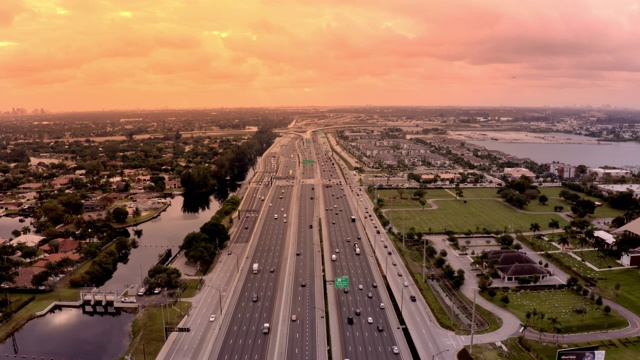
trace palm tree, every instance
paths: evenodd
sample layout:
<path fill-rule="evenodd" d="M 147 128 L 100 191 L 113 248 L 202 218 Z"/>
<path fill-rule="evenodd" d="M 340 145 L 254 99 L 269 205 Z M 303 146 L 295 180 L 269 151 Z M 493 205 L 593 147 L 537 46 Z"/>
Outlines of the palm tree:
<path fill-rule="evenodd" d="M 588 241 L 586 237 L 584 236 L 580 236 L 579 238 L 578 236 L 578 241 L 581 248 L 581 253 L 582 253 L 584 245 L 588 243 Z"/>
<path fill-rule="evenodd" d="M 535 222 L 530 224 L 530 228 L 529 228 L 534 234 L 535 236 L 536 232 L 540 231 L 540 225 L 537 223 Z"/>
<path fill-rule="evenodd" d="M 565 234 L 563 234 L 558 238 L 557 242 L 562 246 L 562 250 L 564 250 L 566 246 L 570 244 L 569 238 L 570 237 Z"/>
<path fill-rule="evenodd" d="M 552 229 L 553 229 L 553 233 L 555 233 L 555 230 L 559 229 L 560 225 L 558 220 L 557 219 L 553 219 L 549 222 L 548 226 Z"/>
<path fill-rule="evenodd" d="M 24 235 L 31 233 L 31 229 L 30 226 L 23 226 L 21 230 L 22 234 L 26 234 Z"/>

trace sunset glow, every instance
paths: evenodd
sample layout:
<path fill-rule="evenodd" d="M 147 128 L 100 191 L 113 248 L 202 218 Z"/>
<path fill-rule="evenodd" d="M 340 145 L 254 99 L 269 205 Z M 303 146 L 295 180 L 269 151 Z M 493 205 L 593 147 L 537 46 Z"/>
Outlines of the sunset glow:
<path fill-rule="evenodd" d="M 365 0 L 340 1 L 242 0 L 190 1 L 174 0 L 98 1 L 74 0 L 9 0 L 0 2 L 0 111 L 14 107 L 45 108 L 53 111 L 127 108 L 342 105 L 473 105 L 556 106 L 587 105 L 637 106 L 640 89 L 640 1 L 505 1 Z"/>

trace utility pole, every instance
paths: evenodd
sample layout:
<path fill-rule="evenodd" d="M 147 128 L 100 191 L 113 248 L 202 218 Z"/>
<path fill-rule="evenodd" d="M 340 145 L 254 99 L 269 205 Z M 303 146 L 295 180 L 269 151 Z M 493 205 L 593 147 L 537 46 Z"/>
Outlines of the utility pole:
<path fill-rule="evenodd" d="M 426 240 L 423 234 L 422 233 L 423 247 L 423 255 L 422 270 L 422 274 L 423 282 L 426 282 L 425 275 L 426 257 Z"/>
<path fill-rule="evenodd" d="M 476 292 L 474 291 L 473 307 L 472 314 L 471 334 L 470 345 L 470 354 L 472 357 L 473 353 L 473 343 L 474 337 L 475 321 L 475 317 L 476 297 Z"/>
<path fill-rule="evenodd" d="M 403 210 L 403 251 L 406 251 L 405 245 L 406 227 L 405 214 L 406 216 L 406 210 Z"/>

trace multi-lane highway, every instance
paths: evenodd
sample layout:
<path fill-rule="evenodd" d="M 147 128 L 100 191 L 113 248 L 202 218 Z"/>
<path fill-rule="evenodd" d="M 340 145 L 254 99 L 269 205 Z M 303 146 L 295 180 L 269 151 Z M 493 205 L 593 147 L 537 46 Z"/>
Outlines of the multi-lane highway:
<path fill-rule="evenodd" d="M 349 280 L 349 288 L 344 290 L 329 286 L 327 291 L 335 291 L 336 307 L 342 358 L 355 359 L 385 359 L 394 355 L 394 350 L 404 349 L 403 357 L 410 358 L 404 338 L 391 323 L 398 324 L 391 304 L 383 300 L 388 298 L 384 284 L 377 281 L 372 266 L 369 256 L 371 251 L 363 242 L 363 235 L 359 232 L 357 224 L 359 220 L 348 199 L 349 185 L 345 185 L 332 157 L 325 154 L 329 146 L 314 136 L 314 142 L 320 167 L 324 207 L 323 224 L 328 239 L 331 256 L 331 273 L 337 277 L 347 276 Z"/>

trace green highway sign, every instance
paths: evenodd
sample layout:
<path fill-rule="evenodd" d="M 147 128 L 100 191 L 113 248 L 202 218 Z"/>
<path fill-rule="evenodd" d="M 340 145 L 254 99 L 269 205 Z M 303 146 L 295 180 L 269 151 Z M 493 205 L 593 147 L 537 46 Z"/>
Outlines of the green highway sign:
<path fill-rule="evenodd" d="M 336 277 L 335 280 L 335 288 L 338 289 L 343 288 L 348 288 L 349 286 L 349 280 L 348 276 L 344 276 L 340 277 Z"/>

